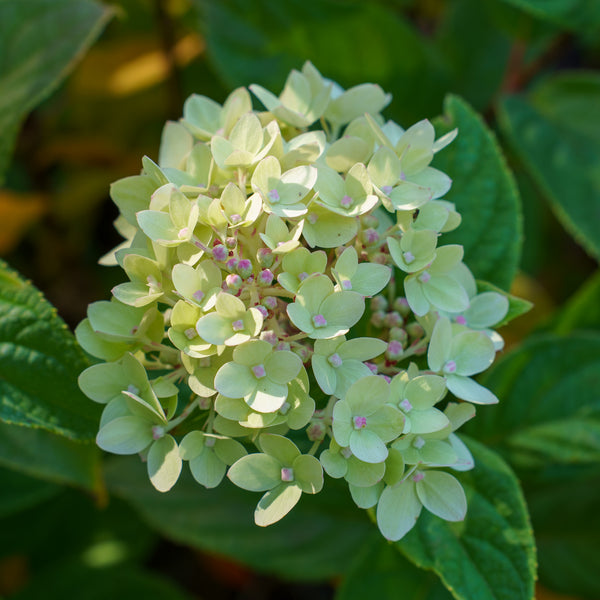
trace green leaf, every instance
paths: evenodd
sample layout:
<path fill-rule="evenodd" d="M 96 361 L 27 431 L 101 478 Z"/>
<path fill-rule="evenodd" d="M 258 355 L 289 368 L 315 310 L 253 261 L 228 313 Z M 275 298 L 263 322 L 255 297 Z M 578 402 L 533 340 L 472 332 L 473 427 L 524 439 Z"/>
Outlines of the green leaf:
<path fill-rule="evenodd" d="M 22 472 L 31 476 L 59 483 L 66 483 L 92 490 L 98 490 L 101 485 L 99 478 L 99 451 L 94 444 L 76 442 L 43 430 L 9 425 L 0 422 L 0 464 Z"/>
<path fill-rule="evenodd" d="M 155 600 L 188 600 L 192 598 L 168 579 L 151 571 L 130 565 L 119 565 L 104 567 L 96 567 L 81 559 L 74 559 L 60 564 L 33 578 L 25 588 L 11 598 L 18 600 L 33 600 L 41 598 L 48 600 L 60 600 L 72 596 L 73 590 L 77 590 L 78 597 L 87 600 L 103 600 L 109 597 L 116 598 L 127 598 L 146 597 Z"/>
<path fill-rule="evenodd" d="M 57 485 L 36 479 L 30 477 L 13 470 L 0 467 L 0 519 L 12 514 L 39 504 L 57 494 L 60 489 Z"/>
<path fill-rule="evenodd" d="M 457 96 L 449 95 L 444 102 L 444 116 L 435 120 L 437 136 L 443 135 L 458 126 L 459 133 L 455 141 L 436 155 L 433 165 L 452 177 L 453 184 L 445 199 L 454 203 L 462 216 L 462 223 L 458 230 L 445 234 L 444 244 L 463 244 L 465 251 L 464 261 L 477 278 L 486 280 L 504 289 L 509 288 L 519 263 L 522 233 L 520 200 L 513 176 L 508 168 L 494 135 L 487 127 L 480 116 L 464 101 Z"/>
<path fill-rule="evenodd" d="M 493 444 L 507 456 L 510 462 L 521 467 L 542 465 L 547 462 L 558 463 L 585 463 L 600 460 L 600 398 L 597 391 L 600 387 L 600 334 L 582 332 L 566 337 L 547 335 L 529 340 L 496 364 L 480 381 L 502 400 L 497 406 L 486 407 L 475 421 L 466 425 L 466 430 L 488 444 Z"/>
<path fill-rule="evenodd" d="M 548 199 L 557 218 L 575 239 L 592 256 L 600 260 L 600 145 L 600 128 L 597 124 L 600 119 L 600 74 L 584 73 L 569 73 L 548 79 L 536 87 L 528 97 L 512 96 L 505 99 L 501 105 L 499 116 L 500 124 L 516 154 L 520 157 L 532 178 Z"/>
<path fill-rule="evenodd" d="M 0 420 L 5 423 L 45 429 L 75 440 L 89 440 L 94 438 L 99 421 L 100 407 L 85 397 L 77 385 L 77 378 L 80 372 L 90 364 L 65 324 L 57 315 L 55 310 L 31 284 L 19 278 L 4 262 L 0 260 L 0 272 L 15 279 L 13 284 L 2 284 L 0 292 Z"/>
<path fill-rule="evenodd" d="M 600 271 L 598 271 L 586 281 L 567 302 L 558 315 L 554 327 L 555 333 L 562 335 L 567 334 L 576 329 L 585 329 L 600 330 Z"/>
<path fill-rule="evenodd" d="M 598 3 L 585 0 L 553 0 L 549 2 L 545 0 L 504 0 L 507 2 L 527 12 L 536 17 L 556 24 L 564 28 L 573 30 L 578 33 L 583 33 L 591 39 L 600 32 L 600 7 Z"/>
<path fill-rule="evenodd" d="M 442 59 L 436 52 L 397 11 L 377 3 L 353 2 L 343 4 L 343 11 L 336 0 L 312 0 L 310 12 L 302 0 L 288 0 L 284 5 L 276 0 L 258 0 L 250 4 L 241 0 L 231 0 L 202 2 L 195 0 L 203 14 L 203 23 L 211 59 L 217 71 L 229 86 L 247 85 L 249 81 L 262 85 L 272 92 L 279 93 L 291 68 L 299 69 L 306 60 L 311 60 L 324 77 L 332 78 L 345 87 L 371 81 L 378 84 L 395 99 L 392 107 L 401 123 L 408 124 L 435 113 L 448 86 Z M 369 40 L 367 52 L 356 40 Z"/>
<path fill-rule="evenodd" d="M 138 460 L 117 459 L 108 463 L 107 476 L 111 492 L 132 504 L 148 524 L 173 540 L 209 551 L 227 555 L 263 572 L 271 572 L 288 579 L 321 579 L 343 572 L 359 546 L 371 536 L 379 535 L 370 524 L 364 513 L 352 505 L 344 483 L 328 482 L 326 493 L 303 496 L 297 506 L 280 522 L 265 528 L 256 527 L 253 517 L 257 496 L 236 488 L 225 481 L 215 490 L 203 490 L 185 471 L 176 486 L 167 494 L 161 495 L 148 482 L 144 467 Z"/>
<path fill-rule="evenodd" d="M 381 600 L 401 597 L 408 599 L 431 600 L 449 600 L 453 597 L 443 586 L 437 577 L 431 573 L 418 569 L 408 561 L 391 545 L 381 540 L 376 540 L 369 544 L 364 544 L 338 589 L 335 600 L 363 600 L 367 598 L 376 598 Z"/>
<path fill-rule="evenodd" d="M 561 468 L 549 476 L 546 468 L 542 480 L 531 484 L 526 481 L 525 490 L 538 546 L 540 580 L 545 587 L 567 594 L 591 599 L 600 597 L 600 581 L 597 575 L 600 569 L 600 547 L 597 542 L 600 529 L 600 512 L 596 509 L 600 503 L 600 470 L 597 465 L 582 471 L 571 466 Z"/>
<path fill-rule="evenodd" d="M 497 454 L 474 441 L 468 440 L 468 445 L 475 458 L 475 470 L 456 475 L 465 490 L 468 502 L 467 516 L 464 522 L 449 523 L 423 511 L 416 526 L 398 544 L 399 549 L 417 566 L 435 571 L 458 600 L 529 600 L 533 598 L 536 557 L 533 536 L 524 499 L 517 480 L 513 473 Z"/>
<path fill-rule="evenodd" d="M 0 184 L 3 179 L 20 125 L 26 114 L 30 111 L 55 89 L 94 41 L 113 14 L 113 10 L 90 0 L 32 0 L 25 2 L 18 0 L 4 0 L 0 5 L 0 129 L 3 133 L 0 143 Z"/>

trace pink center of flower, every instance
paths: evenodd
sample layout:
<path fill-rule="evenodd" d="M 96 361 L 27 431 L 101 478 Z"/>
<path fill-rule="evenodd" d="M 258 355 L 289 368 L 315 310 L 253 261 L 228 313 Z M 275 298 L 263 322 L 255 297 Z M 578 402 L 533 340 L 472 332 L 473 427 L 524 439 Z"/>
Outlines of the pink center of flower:
<path fill-rule="evenodd" d="M 425 473 L 421 472 L 416 472 L 412 477 L 412 481 L 416 483 L 417 482 L 421 481 L 425 477 Z"/>
<path fill-rule="evenodd" d="M 327 325 L 327 321 L 323 315 L 319 314 L 318 314 L 312 317 L 314 326 L 317 328 L 325 327 Z"/>
<path fill-rule="evenodd" d="M 406 412 L 410 412 L 411 411 L 413 407 L 409 400 L 408 399 L 404 399 L 399 403 L 399 407 Z"/>
<path fill-rule="evenodd" d="M 131 393 L 129 394 L 137 395 L 139 394 L 139 390 L 135 385 L 131 384 L 127 386 L 127 392 Z"/>
<path fill-rule="evenodd" d="M 418 277 L 419 281 L 423 282 L 421 283 L 426 283 L 431 279 L 431 275 L 426 271 L 425 271 Z"/>
<path fill-rule="evenodd" d="M 392 186 L 388 185 L 381 187 L 383 193 L 387 195 L 389 195 L 392 191 Z"/>
<path fill-rule="evenodd" d="M 276 203 L 280 201 L 280 196 L 277 190 L 273 189 L 268 192 L 268 196 L 272 203 Z"/>
<path fill-rule="evenodd" d="M 396 356 L 397 355 L 403 352 L 403 348 L 401 342 L 397 340 L 391 340 L 388 344 L 387 350 L 389 354 Z"/>
<path fill-rule="evenodd" d="M 277 307 L 277 300 L 275 297 L 271 296 L 267 296 L 263 301 L 264 307 L 265 305 L 268 309 L 273 310 Z"/>
<path fill-rule="evenodd" d="M 456 317 L 456 323 L 460 324 L 461 325 L 466 325 L 466 320 L 464 316 L 460 315 Z"/>
<path fill-rule="evenodd" d="M 350 280 L 343 280 L 342 282 L 342 286 L 344 290 L 352 290 L 352 284 Z"/>
<path fill-rule="evenodd" d="M 409 251 L 407 251 L 403 253 L 403 258 L 406 263 L 406 264 L 410 264 L 415 261 L 415 256 Z"/>
<path fill-rule="evenodd" d="M 339 355 L 340 354 L 334 353 L 328 357 L 328 362 L 335 368 L 339 367 L 341 366 L 343 361 Z"/>
<path fill-rule="evenodd" d="M 193 328 L 189 328 L 184 331 L 184 335 L 185 335 L 187 339 L 191 340 L 195 338 L 197 335 L 197 331 Z"/>
<path fill-rule="evenodd" d="M 318 215 L 314 213 L 311 213 L 307 215 L 307 219 L 309 223 L 313 225 L 317 222 L 318 219 Z"/>
<path fill-rule="evenodd" d="M 238 224 L 240 221 L 241 223 L 242 218 L 240 214 L 235 213 L 230 216 L 230 220 L 232 224 Z"/>
<path fill-rule="evenodd" d="M 298 276 L 299 281 L 304 281 L 309 276 L 307 272 L 301 272 Z"/>
<path fill-rule="evenodd" d="M 344 195 L 340 202 L 341 206 L 345 208 L 349 208 L 353 203 L 353 199 L 348 195 Z"/>
<path fill-rule="evenodd" d="M 265 377 L 266 375 L 266 371 L 264 365 L 260 364 L 252 367 L 251 369 L 255 377 L 259 379 Z"/>
<path fill-rule="evenodd" d="M 198 289 L 192 294 L 192 298 L 198 302 L 201 302 L 203 299 L 205 295 L 205 294 L 202 290 Z"/>
<path fill-rule="evenodd" d="M 348 459 L 352 456 L 352 452 L 350 448 L 348 447 L 344 447 L 346 448 L 342 448 L 341 453 L 344 458 Z"/>
<path fill-rule="evenodd" d="M 265 319 L 267 318 L 269 314 L 268 309 L 261 305 L 254 306 L 261 314 Z"/>
<path fill-rule="evenodd" d="M 216 439 L 212 437 L 207 437 L 209 436 L 205 437 L 204 445 L 207 447 L 212 447 L 215 445 L 216 441 Z"/>
<path fill-rule="evenodd" d="M 284 482 L 290 482 L 294 481 L 294 473 L 293 469 L 288 467 L 285 467 L 281 469 L 281 480 Z"/>
<path fill-rule="evenodd" d="M 354 429 L 359 430 L 365 427 L 366 427 L 367 421 L 366 417 L 362 416 L 354 416 L 353 421 Z"/>
<path fill-rule="evenodd" d="M 232 322 L 232 330 L 236 332 L 241 331 L 244 329 L 244 325 L 243 320 L 239 319 Z"/>
<path fill-rule="evenodd" d="M 183 227 L 185 228 L 180 229 L 178 233 L 178 238 L 181 239 L 185 239 L 188 237 L 189 233 L 189 228 L 187 227 Z"/>
<path fill-rule="evenodd" d="M 368 362 L 363 363 L 368 367 L 373 374 L 377 375 L 378 372 L 378 368 L 376 364 Z"/>
<path fill-rule="evenodd" d="M 163 427 L 159 426 L 153 426 L 151 432 L 152 430 L 152 436 L 154 440 L 158 440 L 162 438 L 165 434 L 165 431 Z"/>
<path fill-rule="evenodd" d="M 365 239 L 368 244 L 374 244 L 378 242 L 380 238 L 379 239 L 379 235 L 376 230 L 372 229 L 368 229 L 364 232 L 365 234 Z"/>
<path fill-rule="evenodd" d="M 455 372 L 457 367 L 455 361 L 451 360 L 450 360 L 445 363 L 443 370 L 447 373 L 453 373 Z"/>
<path fill-rule="evenodd" d="M 425 445 L 425 441 L 421 436 L 417 436 L 414 440 L 412 444 L 414 448 L 419 449 L 420 449 Z"/>

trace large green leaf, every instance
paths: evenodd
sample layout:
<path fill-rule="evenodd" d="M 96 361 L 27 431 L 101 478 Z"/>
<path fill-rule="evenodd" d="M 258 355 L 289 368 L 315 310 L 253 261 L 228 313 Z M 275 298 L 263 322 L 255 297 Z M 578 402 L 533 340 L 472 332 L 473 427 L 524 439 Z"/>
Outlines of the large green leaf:
<path fill-rule="evenodd" d="M 593 274 L 570 299 L 562 309 L 558 315 L 554 327 L 554 331 L 559 334 L 566 334 L 576 329 L 585 329 L 600 330 L 600 270 Z"/>
<path fill-rule="evenodd" d="M 548 79 L 533 90 L 529 97 L 515 96 L 506 98 L 501 105 L 499 116 L 501 126 L 516 153 L 522 160 L 535 182 L 549 200 L 556 215 L 563 225 L 587 251 L 591 255 L 600 261 L 600 74 L 583 72 L 564 74 Z"/>
<path fill-rule="evenodd" d="M 190 596 L 168 579 L 151 571 L 129 565 L 95 568 L 75 559 L 45 572 L 31 581 L 23 590 L 11 597 L 15 600 L 62 600 L 73 597 L 73 592 L 77 589 L 77 598 L 84 600 L 104 600 L 109 597 L 118 600 L 130 598 L 149 598 L 153 600 L 192 600 Z"/>
<path fill-rule="evenodd" d="M 529 600 L 533 598 L 536 559 L 534 541 L 526 506 L 517 479 L 511 470 L 497 454 L 472 440 L 466 440 L 475 460 L 475 470 L 458 475 L 467 495 L 468 510 L 465 522 L 449 523 L 427 513 L 421 515 L 416 526 L 398 545 L 401 551 L 419 567 L 434 570 L 457 600 Z"/>
<path fill-rule="evenodd" d="M 32 478 L 13 470 L 0 467 L 0 519 L 12 514 L 36 505 L 55 495 L 60 491 L 60 487 L 51 483 Z"/>
<path fill-rule="evenodd" d="M 97 37 L 113 13 L 111 9 L 91 0 L 1 0 L 0 5 L 0 132 L 0 184 L 3 178 L 20 124 L 24 117 L 61 82 Z"/>
<path fill-rule="evenodd" d="M 298 505 L 281 521 L 264 529 L 254 524 L 253 512 L 260 495 L 241 490 L 225 481 L 216 489 L 206 490 L 191 479 L 186 469 L 177 485 L 167 494 L 160 494 L 149 483 L 145 468 L 136 458 L 118 458 L 109 462 L 106 473 L 109 490 L 131 503 L 149 524 L 170 539 L 206 550 L 230 556 L 260 571 L 271 572 L 288 579 L 322 579 L 343 572 L 354 557 L 357 548 L 371 536 L 379 535 L 370 523 L 365 513 L 353 505 L 347 491 L 335 481 L 328 481 L 324 491 L 313 496 L 304 494 Z"/>
<path fill-rule="evenodd" d="M 432 600 L 451 600 L 452 596 L 444 587 L 434 574 L 417 568 L 404 558 L 393 546 L 381 538 L 363 546 L 351 568 L 344 578 L 335 598 L 339 600 L 364 600 L 368 598 L 375 598 L 379 600 L 384 600 L 402 597 L 407 599 Z"/>
<path fill-rule="evenodd" d="M 540 579 L 545 586 L 560 592 L 594 600 L 600 597 L 600 545 L 598 541 L 600 537 L 600 467 L 583 470 L 569 466 L 558 471 L 531 486 L 526 480 L 526 495 L 536 536 L 538 551 Z"/>
<path fill-rule="evenodd" d="M 377 2 L 322 0 L 311 0 L 309 10 L 304 0 L 256 0 L 249 2 L 242 0 L 195 0 L 203 14 L 203 23 L 211 59 L 219 74 L 229 86 L 238 86 L 259 83 L 278 95 L 291 68 L 299 69 L 306 60 L 311 60 L 324 76 L 337 81 L 345 88 L 366 82 L 377 83 L 394 96 L 393 102 L 385 112 L 398 119 L 403 126 L 437 113 L 444 93 L 448 88 L 447 68 L 443 57 L 396 11 Z"/>
<path fill-rule="evenodd" d="M 86 357 L 65 324 L 57 315 L 56 311 L 31 284 L 23 280 L 0 260 L 0 421 L 10 424 L 40 428 L 77 440 L 89 440 L 94 438 L 99 423 L 100 406 L 92 402 L 83 395 L 77 384 L 77 376 L 88 364 Z"/>
<path fill-rule="evenodd" d="M 101 488 L 100 473 L 100 451 L 92 442 L 77 442 L 45 430 L 11 425 L 0 422 L 0 465 L 20 471 L 30 476 L 58 483 L 65 483 L 96 491 Z"/>
<path fill-rule="evenodd" d="M 436 155 L 434 166 L 447 173 L 454 181 L 446 199 L 455 203 L 462 216 L 462 223 L 458 229 L 443 236 L 444 243 L 459 243 L 465 247 L 465 262 L 472 270 L 476 278 L 488 281 L 504 289 L 508 289 L 515 274 L 519 261 L 522 238 L 520 203 L 516 185 L 495 138 L 482 119 L 469 105 L 457 96 L 449 95 L 444 104 L 444 115 L 435 121 L 437 133 L 443 134 L 457 127 L 459 131 L 456 141 Z"/>
<path fill-rule="evenodd" d="M 583 34 L 592 39 L 593 34 L 600 32 L 600 4 L 594 1 L 584 0 L 504 0 L 511 4 L 537 17 L 557 24 L 565 28 L 572 29 Z"/>
<path fill-rule="evenodd" d="M 598 333 L 575 333 L 567 338 L 551 335 L 529 340 L 502 360 L 480 380 L 500 398 L 500 404 L 483 409 L 476 419 L 466 426 L 466 430 L 483 441 L 496 446 L 506 454 L 510 462 L 521 467 L 543 466 L 546 462 L 572 464 L 600 461 L 600 341 Z"/>

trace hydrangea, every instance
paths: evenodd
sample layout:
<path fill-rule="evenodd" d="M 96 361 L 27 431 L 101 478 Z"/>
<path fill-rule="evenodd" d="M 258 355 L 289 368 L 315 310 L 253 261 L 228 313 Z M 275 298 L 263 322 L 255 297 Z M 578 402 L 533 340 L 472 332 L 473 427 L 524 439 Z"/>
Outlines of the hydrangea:
<path fill-rule="evenodd" d="M 291 73 L 279 96 L 257 85 L 235 90 L 222 105 L 197 94 L 185 101 L 182 120 L 165 124 L 157 164 L 145 156 L 141 174 L 122 179 L 111 186 L 111 196 L 122 214 L 115 224 L 125 239 L 102 263 L 122 266 L 127 280 L 113 288 L 111 301 L 94 302 L 76 332 L 81 346 L 99 361 L 80 374 L 80 387 L 90 399 L 104 405 L 97 441 L 102 449 L 117 454 L 139 454 L 146 461 L 150 482 L 163 493 L 175 485 L 186 461 L 195 480 L 207 488 L 217 487 L 225 477 L 243 489 L 262 493 L 255 514 L 256 523 L 264 527 L 284 517 L 306 493 L 320 493 L 324 475 L 345 480 L 358 507 L 372 509 L 383 536 L 396 541 L 414 526 L 423 508 L 448 521 L 462 520 L 468 507 L 460 482 L 449 472 L 473 469 L 473 457 L 456 432 L 475 412 L 474 404 L 496 403 L 498 398 L 472 378 L 490 366 L 503 341 L 492 327 L 506 317 L 509 300 L 498 291 L 481 291 L 465 263 L 461 245 L 440 243 L 441 235 L 460 226 L 461 214 L 443 196 L 451 187 L 451 177 L 431 166 L 434 155 L 454 140 L 456 130 L 436 140 L 433 125 L 425 119 L 405 129 L 380 114 L 392 98 L 374 83 L 344 90 L 308 63 Z M 263 104 L 253 108 L 252 94 Z"/>

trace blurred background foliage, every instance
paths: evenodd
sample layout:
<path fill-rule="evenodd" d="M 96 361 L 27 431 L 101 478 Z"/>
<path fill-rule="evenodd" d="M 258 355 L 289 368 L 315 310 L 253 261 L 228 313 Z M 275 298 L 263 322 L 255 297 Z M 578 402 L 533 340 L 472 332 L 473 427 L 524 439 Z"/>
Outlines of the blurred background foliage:
<path fill-rule="evenodd" d="M 0 0 L 0 181 L 0 256 L 38 286 L 72 328 L 84 317 L 88 302 L 108 297 L 110 288 L 123 279 L 119 270 L 99 266 L 96 260 L 121 240 L 111 226 L 118 213 L 107 195 L 111 181 L 139 172 L 143 154 L 156 159 L 163 123 L 180 117 L 184 98 L 196 92 L 221 102 L 234 87 L 257 82 L 278 94 L 288 72 L 310 59 L 322 73 L 347 87 L 367 81 L 379 84 L 394 97 L 384 115 L 404 126 L 439 115 L 447 93 L 462 95 L 495 132 L 518 184 L 523 214 L 522 266 L 511 291 L 536 303 L 533 311 L 502 332 L 512 347 L 537 329 L 565 333 L 582 326 L 600 328 L 600 279 L 595 275 L 600 249 L 600 2 L 585 0 L 256 0 L 129 0 L 97 2 L 90 0 Z M 337 580 L 324 584 L 286 584 L 232 562 L 161 539 L 140 520 L 136 496 L 106 503 L 98 489 L 93 497 L 5 469 L 0 474 L 3 488 L 15 491 L 0 497 L 0 595 L 17 599 L 72 597 L 78 581 L 87 581 L 85 598 L 124 597 L 145 592 L 149 598 L 332 598 Z M 539 527 L 538 544 L 549 546 L 541 558 L 539 598 L 600 597 L 596 566 L 600 568 L 597 518 L 583 523 L 573 516 L 564 527 L 573 538 L 571 547 L 562 545 L 557 527 Z M 393 590 L 399 571 L 416 598 L 448 598 L 435 580 L 420 580 L 405 560 L 378 547 L 378 590 Z M 550 472 L 528 498 L 550 522 L 559 513 L 575 511 L 567 485 L 560 505 L 544 503 L 543 487 L 564 481 L 559 470 Z M 366 597 L 365 581 L 350 574 L 337 592 L 342 600 Z M 23 44 L 32 44 L 52 58 L 40 72 L 35 72 L 35 56 L 21 52 Z M 577 511 L 589 516 L 592 502 L 584 495 L 578 498 Z M 598 482 L 597 470 L 576 474 L 577 481 Z M 345 562 L 339 557 L 335 567 L 321 573 L 327 577 Z M 565 577 L 551 565 L 567 564 Z M 234 527 L 221 534 L 236 537 Z"/>

